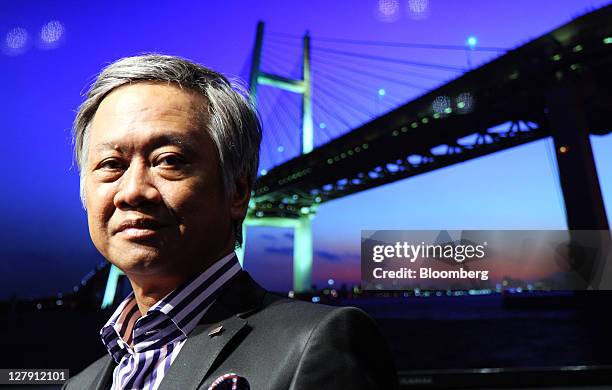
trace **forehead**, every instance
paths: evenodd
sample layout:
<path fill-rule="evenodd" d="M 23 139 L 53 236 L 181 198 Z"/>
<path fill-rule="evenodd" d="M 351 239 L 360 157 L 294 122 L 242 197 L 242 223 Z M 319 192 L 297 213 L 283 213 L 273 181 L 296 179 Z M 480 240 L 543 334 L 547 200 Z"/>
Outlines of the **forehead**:
<path fill-rule="evenodd" d="M 99 106 L 90 126 L 90 149 L 97 144 L 107 144 L 116 143 L 119 147 L 126 143 L 133 145 L 145 143 L 155 138 L 178 136 L 185 138 L 204 138 L 207 132 L 201 128 L 201 120 L 206 102 L 204 98 L 193 91 L 182 89 L 178 86 L 159 83 L 144 82 L 135 84 L 122 86 L 114 90 L 105 97 Z"/>

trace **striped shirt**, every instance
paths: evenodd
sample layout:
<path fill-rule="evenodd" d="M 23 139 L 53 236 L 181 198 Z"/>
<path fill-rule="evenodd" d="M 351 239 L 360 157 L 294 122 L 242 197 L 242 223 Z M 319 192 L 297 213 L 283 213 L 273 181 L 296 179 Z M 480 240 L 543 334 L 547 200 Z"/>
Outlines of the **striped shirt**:
<path fill-rule="evenodd" d="M 157 389 L 166 373 L 183 346 L 189 333 L 193 330 L 214 301 L 224 285 L 242 269 L 233 252 L 214 264 L 194 279 L 171 292 L 150 308 L 143 317 L 139 310 L 133 292 L 121 303 L 100 332 L 103 343 L 117 364 L 113 373 L 112 389 L 140 389 L 152 390 Z"/>

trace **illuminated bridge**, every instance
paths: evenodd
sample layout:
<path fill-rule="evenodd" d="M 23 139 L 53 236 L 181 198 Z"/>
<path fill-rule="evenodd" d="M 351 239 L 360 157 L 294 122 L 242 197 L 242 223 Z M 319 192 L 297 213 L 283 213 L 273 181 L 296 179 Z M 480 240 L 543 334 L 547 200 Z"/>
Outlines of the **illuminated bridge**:
<path fill-rule="evenodd" d="M 578 18 L 555 30 L 512 50 L 479 47 L 475 38 L 469 39 L 466 46 L 458 46 L 362 41 L 270 33 L 264 34 L 264 24 L 258 25 L 250 73 L 250 92 L 262 115 L 264 126 L 261 167 L 245 226 L 294 227 L 294 290 L 303 292 L 310 288 L 313 255 L 311 221 L 319 205 L 328 201 L 547 137 L 553 137 L 569 229 L 609 229 L 589 141 L 589 134 L 606 134 L 611 130 L 612 86 L 612 6 L 607 6 Z M 445 51 L 452 58 L 467 58 L 467 66 L 411 61 L 402 54 L 407 50 Z M 111 271 L 104 302 L 112 301 L 118 273 Z M 480 67 L 471 70 L 472 56 L 484 54 L 496 57 Z"/>

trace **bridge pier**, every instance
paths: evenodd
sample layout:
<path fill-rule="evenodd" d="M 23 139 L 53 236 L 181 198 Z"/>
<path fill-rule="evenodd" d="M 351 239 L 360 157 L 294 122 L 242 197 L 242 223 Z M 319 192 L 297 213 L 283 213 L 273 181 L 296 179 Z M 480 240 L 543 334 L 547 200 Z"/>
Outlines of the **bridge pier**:
<path fill-rule="evenodd" d="M 579 89 L 571 81 L 567 80 L 553 85 L 548 92 L 547 98 L 548 118 L 555 147 L 560 183 L 564 198 L 567 223 L 569 230 L 609 230 L 608 222 L 590 142 L 588 126 L 585 116 Z"/>
<path fill-rule="evenodd" d="M 572 271 L 568 276 L 569 288 L 580 290 L 596 289 L 601 286 L 602 279 L 609 262 L 607 258 L 611 247 L 608 222 L 590 142 L 588 126 L 579 88 L 569 79 L 554 85 L 548 92 L 546 101 L 548 110 L 547 114 L 555 147 L 560 183 L 564 198 L 567 223 L 570 236 L 568 266 Z"/>
<path fill-rule="evenodd" d="M 310 291 L 312 283 L 313 248 L 312 221 L 312 215 L 299 217 L 294 233 L 294 248 L 293 271 L 293 290 L 297 292 L 305 292 Z"/>
<path fill-rule="evenodd" d="M 293 290 L 297 292 L 305 292 L 310 291 L 312 282 L 313 248 L 312 221 L 314 214 L 309 214 L 296 218 L 267 217 L 261 218 L 254 218 L 248 217 L 243 224 L 243 226 L 263 226 L 285 228 L 290 228 L 294 229 L 293 268 Z M 243 247 L 247 241 L 243 240 Z"/>
<path fill-rule="evenodd" d="M 119 280 L 120 276 L 125 275 L 119 268 L 112 264 L 110 264 L 110 268 L 109 275 L 105 289 L 103 300 L 101 306 L 102 309 L 105 309 L 113 305 L 115 298 Z"/>

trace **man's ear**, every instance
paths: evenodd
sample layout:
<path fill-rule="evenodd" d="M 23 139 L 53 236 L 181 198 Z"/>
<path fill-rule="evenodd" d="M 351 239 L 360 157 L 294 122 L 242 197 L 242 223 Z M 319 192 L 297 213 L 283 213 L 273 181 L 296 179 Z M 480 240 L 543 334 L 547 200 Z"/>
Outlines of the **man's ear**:
<path fill-rule="evenodd" d="M 230 201 L 230 210 L 231 216 L 233 220 L 242 220 L 245 218 L 251 194 L 251 181 L 248 175 L 245 174 L 238 177 L 235 182 L 235 190 L 233 195 Z"/>

